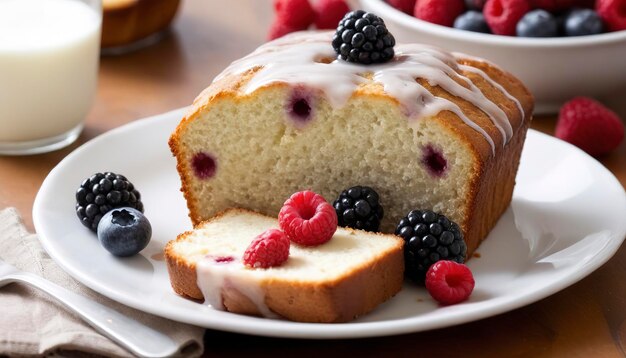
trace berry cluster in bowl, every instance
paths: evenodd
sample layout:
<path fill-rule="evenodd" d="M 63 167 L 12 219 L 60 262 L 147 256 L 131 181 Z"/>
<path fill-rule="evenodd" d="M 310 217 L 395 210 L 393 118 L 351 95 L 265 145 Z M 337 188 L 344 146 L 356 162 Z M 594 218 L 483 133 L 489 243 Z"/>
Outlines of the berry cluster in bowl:
<path fill-rule="evenodd" d="M 385 0 L 388 4 L 401 11 L 427 22 L 469 31 L 509 36 L 528 37 L 546 37 L 579 36 L 593 35 L 608 32 L 626 30 L 626 0 L 438 0 Z"/>

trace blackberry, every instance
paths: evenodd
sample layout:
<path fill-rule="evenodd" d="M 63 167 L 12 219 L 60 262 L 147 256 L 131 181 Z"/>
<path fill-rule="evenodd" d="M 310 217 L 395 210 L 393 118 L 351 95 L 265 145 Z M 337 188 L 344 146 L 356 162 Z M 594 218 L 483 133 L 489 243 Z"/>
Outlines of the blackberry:
<path fill-rule="evenodd" d="M 347 13 L 339 23 L 332 40 L 332 45 L 339 59 L 349 62 L 354 62 L 364 64 L 379 63 L 386 62 L 392 59 L 394 55 L 394 50 L 395 40 L 393 36 L 387 29 L 383 20 L 374 14 L 359 10 Z"/>
<path fill-rule="evenodd" d="M 134 187 L 134 185 L 123 176 L 110 172 L 96 173 L 83 181 L 76 192 L 76 203 L 75 207 L 77 215 L 83 225 L 96 232 L 99 222 L 106 213 L 114 208 L 129 207 L 144 212 L 143 204 L 140 199 L 140 194 Z"/>
<path fill-rule="evenodd" d="M 413 210 L 405 217 L 401 219 L 396 229 L 395 234 L 403 238 L 405 242 L 404 248 L 405 268 L 405 275 L 419 283 L 423 283 L 428 269 L 434 263 L 441 260 L 450 260 L 460 263 L 464 263 L 467 248 L 463 239 L 463 235 L 458 225 L 443 215 L 429 210 Z"/>
<path fill-rule="evenodd" d="M 354 186 L 343 191 L 333 203 L 338 219 L 338 226 L 349 227 L 374 232 L 379 230 L 380 222 L 382 220 L 384 213 L 383 207 L 379 204 L 379 194 L 373 189 L 366 186 Z"/>

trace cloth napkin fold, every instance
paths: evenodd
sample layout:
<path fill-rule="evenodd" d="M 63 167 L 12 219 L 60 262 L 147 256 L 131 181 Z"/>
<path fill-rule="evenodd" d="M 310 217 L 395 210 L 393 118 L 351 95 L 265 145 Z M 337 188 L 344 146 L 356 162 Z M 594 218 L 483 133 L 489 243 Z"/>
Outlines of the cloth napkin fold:
<path fill-rule="evenodd" d="M 54 299 L 39 290 L 20 283 L 15 283 L 0 288 L 0 355 L 41 355 L 60 354 L 64 356 L 91 354 L 116 357 L 132 357 L 132 354 L 97 332 L 73 313 L 67 310 Z M 67 274 L 50 258 L 42 247 L 36 235 L 27 232 L 18 213 L 13 207 L 0 211 L 0 259 L 22 270 L 34 273 L 61 286 L 116 310 L 121 313 L 170 336 L 181 347 L 180 356 L 198 356 L 202 354 L 204 329 L 154 316 L 128 307 L 109 299 L 82 285 Z"/>

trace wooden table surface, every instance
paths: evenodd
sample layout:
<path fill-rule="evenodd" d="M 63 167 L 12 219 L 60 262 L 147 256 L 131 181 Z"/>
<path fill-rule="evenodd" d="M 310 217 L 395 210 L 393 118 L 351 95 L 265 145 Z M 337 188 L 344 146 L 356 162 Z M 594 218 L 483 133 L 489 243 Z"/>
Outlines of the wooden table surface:
<path fill-rule="evenodd" d="M 625 356 L 626 328 L 626 248 L 622 247 L 608 263 L 578 283 L 538 302 L 505 314 L 458 326 L 426 332 L 398 336 L 352 340 L 329 340 L 323 341 L 280 339 L 248 336 L 207 330 L 205 356 L 217 356 L 231 354 L 269 357 L 281 354 L 308 356 L 454 356 L 498 357 L 509 356 L 610 357 Z M 170 32 L 157 44 L 129 54 L 101 59 L 98 91 L 96 101 L 87 119 L 85 130 L 77 142 L 66 149 L 42 155 L 18 157 L 0 157 L 0 208 L 10 206 L 17 207 L 23 216 L 27 226 L 32 230 L 31 210 L 36 193 L 47 174 L 59 161 L 81 144 L 106 131 L 137 119 L 188 105 L 219 71 L 232 61 L 248 53 L 262 43 L 272 17 L 270 1 L 251 0 L 226 2 L 215 0 L 183 0 L 183 5 Z M 618 150 L 600 160 L 626 187 L 626 143 L 622 143 Z M 555 117 L 535 118 L 533 128 L 553 134 Z"/>

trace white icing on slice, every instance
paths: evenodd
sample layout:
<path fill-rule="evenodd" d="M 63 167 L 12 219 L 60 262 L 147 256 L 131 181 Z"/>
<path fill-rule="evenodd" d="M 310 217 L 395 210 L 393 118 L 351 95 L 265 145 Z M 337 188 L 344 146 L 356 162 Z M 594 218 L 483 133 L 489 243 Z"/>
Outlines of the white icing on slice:
<path fill-rule="evenodd" d="M 455 113 L 462 121 L 482 135 L 495 153 L 495 142 L 484 129 L 466 116 L 458 105 L 446 99 L 432 95 L 427 89 L 415 80 L 419 78 L 425 79 L 431 86 L 439 86 L 451 94 L 470 102 L 486 114 L 502 135 L 504 145 L 512 138 L 513 131 L 510 121 L 504 111 L 497 105 L 491 101 L 466 77 L 461 74 L 454 55 L 431 46 L 412 44 L 400 44 L 395 47 L 396 55 L 393 60 L 386 63 L 373 65 L 364 65 L 335 60 L 336 55 L 331 45 L 332 32 L 302 32 L 289 35 L 264 45 L 249 55 L 233 63 L 215 78 L 214 82 L 228 75 L 240 74 L 251 69 L 261 67 L 243 88 L 244 93 L 249 94 L 262 87 L 275 83 L 288 83 L 294 85 L 303 85 L 322 91 L 332 106 L 338 108 L 346 103 L 360 84 L 372 81 L 381 84 L 385 92 L 397 99 L 412 118 L 420 118 L 433 115 L 446 110 Z M 499 85 L 493 85 L 508 97 L 513 98 Z M 467 87 L 457 83 L 452 77 L 457 78 L 466 83 Z"/>
<path fill-rule="evenodd" d="M 222 299 L 222 290 L 230 264 L 220 264 L 219 266 L 208 259 L 197 262 L 196 266 L 197 284 L 201 291 L 205 300 L 205 304 L 209 305 L 213 308 L 219 310 L 225 310 Z"/>
<path fill-rule="evenodd" d="M 374 73 L 374 81 L 383 83 L 385 91 L 398 99 L 402 104 L 407 103 L 412 107 L 408 108 L 411 113 L 416 112 L 421 115 L 425 113 L 437 114 L 425 106 L 420 114 L 418 101 L 411 100 L 429 91 L 415 81 L 415 78 L 425 78 L 431 86 L 440 86 L 452 95 L 462 98 L 475 105 L 488 115 L 503 137 L 503 146 L 512 135 L 512 128 L 505 112 L 492 102 L 488 100 L 478 88 L 468 79 L 460 75 L 451 67 L 443 61 L 427 52 L 412 52 L 417 49 L 408 48 L 408 53 L 404 46 L 400 45 L 397 54 L 398 61 L 393 67 L 382 69 Z M 449 108 L 442 103 L 437 107 L 442 110 L 451 110 L 454 103 L 445 99 L 441 98 Z M 472 128 L 476 129 L 476 124 L 463 114 L 458 116 Z M 450 76 L 459 77 L 469 85 L 469 89 L 459 84 Z M 489 142 L 486 131 L 481 132 Z"/>
<path fill-rule="evenodd" d="M 196 266 L 197 284 L 201 291 L 205 299 L 205 304 L 210 305 L 213 309 L 221 310 L 225 309 L 223 302 L 222 294 L 225 289 L 233 288 L 246 297 L 255 305 L 257 309 L 264 317 L 271 318 L 279 317 L 269 309 L 265 303 L 265 296 L 264 292 L 250 271 L 238 260 L 227 262 L 215 262 L 213 257 L 208 257 L 203 260 L 197 261 Z"/>

